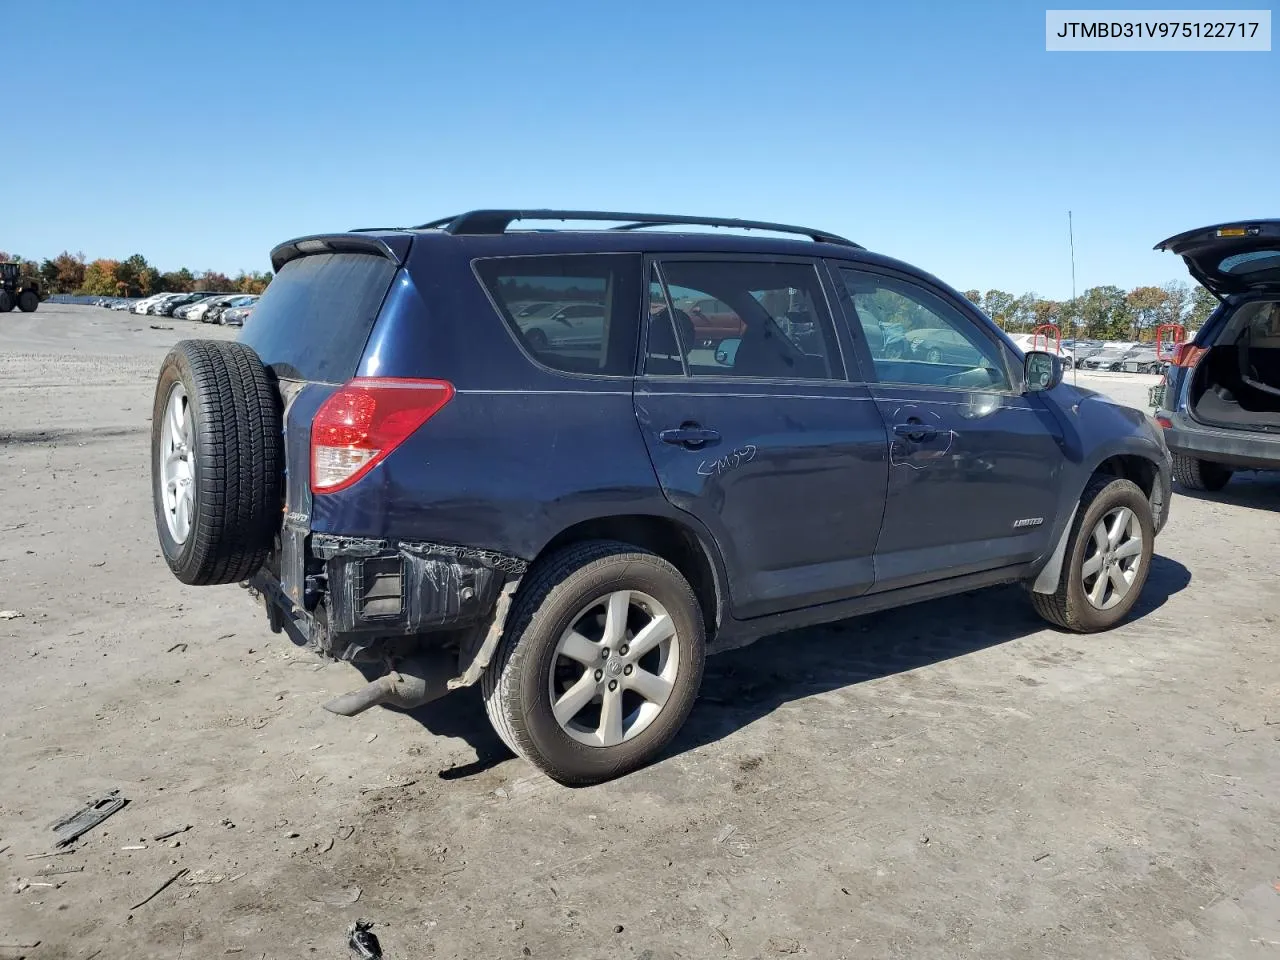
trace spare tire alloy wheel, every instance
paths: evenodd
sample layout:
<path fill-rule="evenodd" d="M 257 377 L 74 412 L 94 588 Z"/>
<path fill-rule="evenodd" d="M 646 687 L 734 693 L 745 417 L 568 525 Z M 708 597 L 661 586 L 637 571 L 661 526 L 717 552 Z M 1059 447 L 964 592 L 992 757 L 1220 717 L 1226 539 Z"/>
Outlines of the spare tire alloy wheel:
<path fill-rule="evenodd" d="M 585 606 L 559 638 L 548 679 L 553 714 L 563 730 L 574 740 L 592 746 L 613 747 L 642 733 L 655 720 L 667 702 L 679 674 L 679 639 L 670 615 L 656 599 L 638 591 L 617 590 Z"/>
<path fill-rule="evenodd" d="M 192 520 L 195 510 L 194 435 L 192 417 L 188 397 L 181 382 L 175 382 L 170 390 L 161 427 L 161 456 L 160 472 L 161 488 L 158 492 L 163 506 L 163 516 L 175 544 L 183 545 L 190 534 Z"/>

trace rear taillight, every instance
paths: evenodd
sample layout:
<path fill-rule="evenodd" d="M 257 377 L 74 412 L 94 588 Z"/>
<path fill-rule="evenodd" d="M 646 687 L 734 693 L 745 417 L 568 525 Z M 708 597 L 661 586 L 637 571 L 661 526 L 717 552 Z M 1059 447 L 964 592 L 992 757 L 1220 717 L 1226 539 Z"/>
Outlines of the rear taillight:
<path fill-rule="evenodd" d="M 1172 429 L 1172 421 L 1167 417 L 1160 415 L 1156 415 L 1154 418 L 1159 425 L 1164 429 Z"/>
<path fill-rule="evenodd" d="M 431 417 L 446 405 L 455 392 L 447 381 L 382 378 L 356 378 L 343 385 L 324 402 L 313 419 L 311 431 L 311 490 L 316 493 L 331 493 L 352 485 L 365 475 Z"/>
<path fill-rule="evenodd" d="M 1193 368 L 1203 356 L 1207 352 L 1205 348 L 1197 346 L 1190 342 L 1178 344 L 1172 361 L 1173 365 L 1182 368 Z"/>

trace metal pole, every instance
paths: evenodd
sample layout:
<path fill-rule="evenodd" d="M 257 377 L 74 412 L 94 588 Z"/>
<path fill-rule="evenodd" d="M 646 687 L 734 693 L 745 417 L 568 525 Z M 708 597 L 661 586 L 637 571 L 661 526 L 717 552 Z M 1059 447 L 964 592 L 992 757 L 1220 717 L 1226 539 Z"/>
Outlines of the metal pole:
<path fill-rule="evenodd" d="M 1072 213 L 1069 209 L 1068 215 L 1072 286 L 1072 295 L 1073 307 L 1076 306 L 1076 275 L 1074 253 L 1074 242 Z M 1073 385 L 1078 385 L 1078 362 L 1073 362 Z M 1077 322 L 1073 316 L 1073 346 L 1078 340 L 1076 327 Z M 1079 357 L 1078 352 L 1074 355 Z"/>

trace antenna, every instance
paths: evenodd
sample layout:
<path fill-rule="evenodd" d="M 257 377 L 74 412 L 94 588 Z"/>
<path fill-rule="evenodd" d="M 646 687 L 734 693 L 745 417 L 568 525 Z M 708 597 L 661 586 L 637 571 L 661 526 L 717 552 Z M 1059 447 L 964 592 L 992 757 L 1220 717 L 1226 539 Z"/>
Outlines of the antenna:
<path fill-rule="evenodd" d="M 1072 302 L 1076 302 L 1076 273 L 1074 253 L 1074 244 L 1072 211 L 1068 210 L 1069 237 L 1072 283 Z M 1079 364 L 1077 359 L 1073 363 L 1073 385 L 1078 385 L 1078 368 Z M 1073 346 L 1078 340 L 1078 331 L 1073 329 Z M 1073 354 L 1078 358 L 1078 350 Z M 1075 326 L 1077 321 L 1073 320 L 1073 327 Z"/>

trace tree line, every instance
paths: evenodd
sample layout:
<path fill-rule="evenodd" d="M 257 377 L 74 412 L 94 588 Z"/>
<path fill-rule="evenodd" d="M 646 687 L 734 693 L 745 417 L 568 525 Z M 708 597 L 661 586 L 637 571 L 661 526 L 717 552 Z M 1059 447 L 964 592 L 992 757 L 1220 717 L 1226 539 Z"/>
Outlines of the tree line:
<path fill-rule="evenodd" d="M 165 292 L 234 292 L 261 294 L 272 280 L 272 272 L 241 272 L 233 277 L 211 269 L 196 273 L 185 267 L 162 273 L 138 253 L 123 260 L 97 259 L 87 262 L 83 254 L 64 251 L 58 256 L 38 262 L 0 252 L 0 262 L 15 261 L 20 262 L 20 273 L 39 280 L 43 293 L 119 297 L 142 297 Z"/>
<path fill-rule="evenodd" d="M 999 290 L 967 290 L 963 295 L 1009 332 L 1028 332 L 1043 324 L 1056 324 L 1063 335 L 1100 339 L 1153 340 L 1160 324 L 1180 323 L 1190 330 L 1200 327 L 1218 302 L 1205 287 L 1172 281 L 1161 286 L 1140 286 L 1127 291 L 1113 285 L 1092 287 L 1073 299 L 1060 301 L 1042 298 L 1033 292 L 1016 295 Z M 0 252 L 0 262 L 14 260 L 21 264 L 21 272 L 39 279 L 44 292 L 102 296 L 139 297 L 164 292 L 193 292 L 204 291 L 262 293 L 273 278 L 270 272 L 241 272 L 233 277 L 211 269 L 196 273 L 186 268 L 162 273 L 138 253 L 123 260 L 99 259 L 87 262 L 83 254 L 63 251 L 59 256 L 38 262 Z M 918 325 L 916 317 L 894 315 L 894 308 L 887 304 L 883 320 L 900 322 L 909 329 Z"/>
<path fill-rule="evenodd" d="M 999 290 L 967 290 L 963 295 L 1009 332 L 1030 332 L 1040 324 L 1055 324 L 1063 335 L 1104 340 L 1154 340 L 1156 330 L 1161 324 L 1178 323 L 1190 330 L 1199 328 L 1218 303 L 1213 294 L 1198 284 L 1193 287 L 1181 281 L 1172 281 L 1161 286 L 1140 286 L 1127 291 L 1113 285 L 1092 287 L 1073 299 L 1062 301 L 1044 299 L 1031 292 L 1018 296 Z"/>

